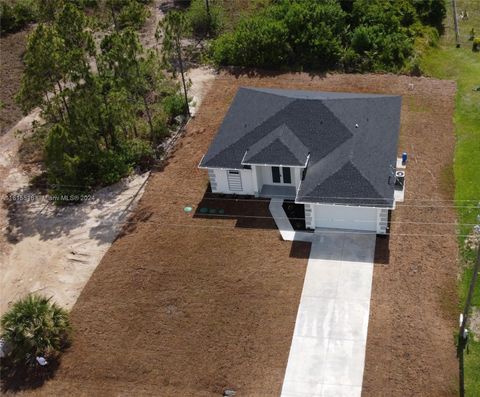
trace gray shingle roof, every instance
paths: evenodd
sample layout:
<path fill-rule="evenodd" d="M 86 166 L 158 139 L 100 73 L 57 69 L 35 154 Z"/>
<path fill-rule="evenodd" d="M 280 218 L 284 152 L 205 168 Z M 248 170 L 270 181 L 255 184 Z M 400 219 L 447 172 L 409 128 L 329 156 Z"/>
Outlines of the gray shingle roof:
<path fill-rule="evenodd" d="M 400 122 L 401 97 L 396 96 L 248 88 L 240 88 L 217 134 L 202 161 L 200 166 L 215 168 L 242 168 L 244 164 L 266 164 L 292 166 L 303 166 L 309 153 L 308 168 L 297 195 L 297 202 L 316 202 L 360 205 L 391 206 L 393 202 L 393 189 L 392 171 L 395 166 Z"/>
<path fill-rule="evenodd" d="M 244 157 L 242 163 L 247 164 L 265 164 L 289 166 L 305 166 L 309 151 L 308 149 L 288 127 L 286 124 L 282 124 L 257 142 L 248 148 Z"/>

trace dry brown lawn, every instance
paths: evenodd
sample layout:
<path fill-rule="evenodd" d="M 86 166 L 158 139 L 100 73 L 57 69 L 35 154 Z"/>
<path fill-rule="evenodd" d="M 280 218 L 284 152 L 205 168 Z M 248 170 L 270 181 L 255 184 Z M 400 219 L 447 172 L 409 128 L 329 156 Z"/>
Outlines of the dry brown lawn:
<path fill-rule="evenodd" d="M 184 214 L 183 207 L 200 203 L 207 184 L 206 172 L 196 168 L 216 131 L 238 87 L 243 85 L 302 89 L 403 94 L 401 145 L 399 149 L 409 151 L 410 159 L 407 174 L 407 202 L 395 211 L 388 261 L 375 266 L 364 385 L 364 396 L 445 396 L 454 394 L 456 365 L 453 335 L 456 322 L 455 303 L 456 264 L 455 212 L 448 204 L 420 199 L 447 200 L 451 198 L 449 175 L 454 145 L 452 120 L 455 86 L 452 82 L 388 75 L 334 75 L 315 77 L 304 74 L 237 76 L 222 74 L 215 82 L 196 117 L 188 126 L 187 133 L 165 169 L 154 173 L 126 234 L 114 243 L 89 281 L 72 312 L 75 335 L 74 344 L 66 354 L 54 379 L 29 394 L 39 396 L 65 395 L 78 396 L 219 396 L 225 386 L 235 388 L 240 396 L 279 396 L 282 384 L 307 260 L 308 248 L 281 241 L 278 233 L 266 220 L 256 228 L 240 225 L 233 219 L 201 219 Z M 432 225 L 443 221 L 449 225 Z"/>

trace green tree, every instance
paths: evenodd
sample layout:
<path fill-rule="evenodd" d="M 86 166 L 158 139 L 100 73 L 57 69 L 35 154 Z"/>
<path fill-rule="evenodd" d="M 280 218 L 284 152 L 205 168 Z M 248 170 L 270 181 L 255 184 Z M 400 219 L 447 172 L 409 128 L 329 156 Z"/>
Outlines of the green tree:
<path fill-rule="evenodd" d="M 156 38 L 158 43 L 161 43 L 164 64 L 168 66 L 171 70 L 175 71 L 175 64 L 178 64 L 180 71 L 183 89 L 185 104 L 186 115 L 190 116 L 189 104 L 187 88 L 187 84 L 185 76 L 184 64 L 181 41 L 185 35 L 187 30 L 187 21 L 183 13 L 176 11 L 170 11 L 161 22 L 160 21 L 156 31 Z"/>
<path fill-rule="evenodd" d="M 193 0 L 186 13 L 186 17 L 188 28 L 191 34 L 202 37 L 207 35 L 212 36 L 217 36 L 223 26 L 224 22 L 223 8 L 216 4 L 203 0 Z"/>
<path fill-rule="evenodd" d="M 55 120 L 65 120 L 69 113 L 67 99 L 71 93 L 71 89 L 69 85 L 74 84 L 86 79 L 91 72 L 87 57 L 93 54 L 94 46 L 92 35 L 86 29 L 86 20 L 83 14 L 73 5 L 67 3 L 56 15 L 56 20 L 51 24 L 39 24 L 29 37 L 24 58 L 25 70 L 17 99 L 25 112 L 36 106 L 40 106 L 44 108 L 47 118 Z"/>
<path fill-rule="evenodd" d="M 22 365 L 35 363 L 36 356 L 55 357 L 60 353 L 69 341 L 71 329 L 69 318 L 69 314 L 48 298 L 37 295 L 29 295 L 14 304 L 1 318 L 2 333 L 2 337 L 11 349 L 9 357 L 14 364 Z"/>
<path fill-rule="evenodd" d="M 425 24 L 435 27 L 439 33 L 443 33 L 443 22 L 446 16 L 446 0 L 413 0 L 413 4 L 421 21 Z"/>
<path fill-rule="evenodd" d="M 22 77 L 21 86 L 16 98 L 21 105 L 23 110 L 26 112 L 36 106 L 42 106 L 46 109 L 50 110 L 52 114 L 46 114 L 54 119 L 64 119 L 64 113 L 65 109 L 57 106 L 51 98 L 51 93 L 56 94 L 56 85 L 59 84 L 63 77 L 63 63 L 64 45 L 63 41 L 54 27 L 49 25 L 41 24 L 29 35 L 24 59 L 25 69 Z"/>
<path fill-rule="evenodd" d="M 125 89 L 133 95 L 132 101 L 139 97 L 143 103 L 150 130 L 150 134 L 153 139 L 154 134 L 154 130 L 151 111 L 147 95 L 154 87 L 149 86 L 145 73 L 145 60 L 143 57 L 143 48 L 139 42 L 137 34 L 132 29 L 127 29 L 121 32 L 117 32 L 105 37 L 101 44 L 102 54 L 102 67 L 109 70 L 102 71 L 102 76 L 109 75 L 111 79 L 112 86 Z"/>
<path fill-rule="evenodd" d="M 113 23 L 117 31 L 130 27 L 131 28 L 138 29 L 143 26 L 150 12 L 143 6 L 150 1 L 132 0 L 107 0 L 106 4 L 110 11 Z"/>
<path fill-rule="evenodd" d="M 40 22 L 52 22 L 55 18 L 57 12 L 62 9 L 63 5 L 65 4 L 65 0 L 36 0 L 38 4 L 38 16 Z"/>

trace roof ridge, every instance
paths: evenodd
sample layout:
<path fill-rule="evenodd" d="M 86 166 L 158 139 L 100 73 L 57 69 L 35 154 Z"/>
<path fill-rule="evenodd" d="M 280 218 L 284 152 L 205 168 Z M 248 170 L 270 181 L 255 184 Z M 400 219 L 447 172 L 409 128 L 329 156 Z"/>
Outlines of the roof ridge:
<path fill-rule="evenodd" d="M 381 198 L 382 196 L 369 180 L 353 161 L 353 159 L 350 159 L 349 162 L 362 177 L 370 186 Z"/>

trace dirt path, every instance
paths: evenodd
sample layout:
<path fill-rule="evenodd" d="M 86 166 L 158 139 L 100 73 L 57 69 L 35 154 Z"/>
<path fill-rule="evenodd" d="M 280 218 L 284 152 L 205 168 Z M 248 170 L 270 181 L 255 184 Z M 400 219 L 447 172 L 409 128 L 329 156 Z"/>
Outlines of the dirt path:
<path fill-rule="evenodd" d="M 26 37 L 30 30 L 30 29 L 0 37 L 0 122 L 0 136 L 4 134 L 22 118 L 22 113 L 20 108 L 14 98 L 20 86 L 21 77 L 24 67 L 22 61 L 22 57 L 25 50 L 26 42 Z"/>
<path fill-rule="evenodd" d="M 217 74 L 213 68 L 205 66 L 196 66 L 188 69 L 186 73 L 186 78 L 191 84 L 188 91 L 188 95 L 192 98 L 191 106 L 190 110 L 192 115 L 196 115 L 195 114 Z M 140 40 L 144 47 L 150 49 L 157 47 L 157 42 L 155 38 L 155 34 L 158 24 L 164 17 L 167 10 L 173 7 L 174 0 L 156 0 L 149 6 L 150 12 L 150 16 L 141 30 L 139 34 Z M 180 76 L 177 77 L 180 83 Z"/>
<path fill-rule="evenodd" d="M 124 216 L 124 210 L 145 180 L 146 175 L 138 175 L 95 193 L 93 199 L 78 206 L 57 210 L 46 202 L 44 198 L 35 196 L 27 187 L 31 175 L 24 170 L 18 159 L 18 151 L 23 134 L 30 133 L 33 120 L 40 121 L 40 111 L 36 109 L 3 135 L 0 140 L 0 196 L 3 200 L 10 193 L 14 192 L 16 202 L 9 200 L 0 209 L 0 267 L 1 277 L 0 314 L 6 310 L 11 302 L 30 292 L 40 292 L 54 296 L 57 302 L 67 307 L 72 307 L 85 284 L 118 233 L 117 226 Z M 187 75 L 191 82 L 190 93 L 193 99 L 192 115 L 201 103 L 215 77 L 214 70 L 207 68 L 198 68 L 189 70 Z M 140 35 L 142 43 L 149 49 L 155 45 L 155 31 L 158 21 L 164 16 L 160 7 L 169 1 L 157 0 L 151 5 L 151 15 Z M 11 87 L 18 89 L 17 85 L 12 82 Z M 2 60 L 2 77 L 4 73 L 4 65 Z M 14 79 L 19 80 L 20 75 L 16 74 Z M 131 208 L 134 208 L 140 194 Z M 18 201 L 26 198 L 30 201 Z"/>
<path fill-rule="evenodd" d="M 452 116 L 455 85 L 451 82 L 391 75 L 330 75 L 320 78 L 304 74 L 278 74 L 256 77 L 222 75 L 216 80 L 203 105 L 164 171 L 155 173 L 139 206 L 139 211 L 129 233 L 114 244 L 92 276 L 72 312 L 77 338 L 54 379 L 43 387 L 27 394 L 36 396 L 67 395 L 77 396 L 134 394 L 138 396 L 219 396 L 225 386 L 236 388 L 238 396 L 278 396 L 282 383 L 309 249 L 300 256 L 293 245 L 279 240 L 277 231 L 268 229 L 272 225 L 245 223 L 235 220 L 193 218 L 182 211 L 185 205 L 198 206 L 207 185 L 207 176 L 197 166 L 239 86 L 255 86 L 340 91 L 390 93 L 403 95 L 400 151 L 407 150 L 411 159 L 407 169 L 407 201 L 423 199 L 446 199 L 447 172 L 452 161 L 454 142 Z M 389 255 L 380 256 L 375 266 L 363 396 L 454 396 L 456 362 L 453 335 L 457 320 L 456 305 L 457 247 L 455 233 L 455 211 L 450 207 L 405 206 L 396 209 L 395 222 L 446 222 L 443 226 L 394 223 Z M 243 214 L 262 215 L 261 207 L 235 209 Z M 402 230 L 415 236 L 401 236 Z M 431 234 L 446 234 L 435 239 Z"/>
<path fill-rule="evenodd" d="M 36 109 L 0 138 L 0 195 L 2 202 L 0 209 L 0 283 L 2 287 L 0 291 L 0 314 L 6 310 L 12 302 L 28 293 L 39 292 L 55 297 L 56 301 L 67 308 L 72 306 L 98 263 L 115 238 L 125 209 L 139 189 L 147 175 L 135 176 L 113 186 L 96 192 L 89 201 L 77 206 L 57 208 L 43 196 L 29 189 L 28 184 L 31 174 L 24 169 L 18 158 L 18 151 L 23 135 L 30 133 L 33 120 L 40 121 L 40 111 Z"/>

